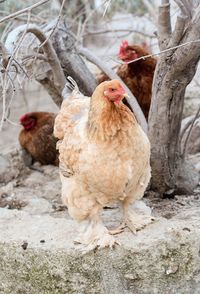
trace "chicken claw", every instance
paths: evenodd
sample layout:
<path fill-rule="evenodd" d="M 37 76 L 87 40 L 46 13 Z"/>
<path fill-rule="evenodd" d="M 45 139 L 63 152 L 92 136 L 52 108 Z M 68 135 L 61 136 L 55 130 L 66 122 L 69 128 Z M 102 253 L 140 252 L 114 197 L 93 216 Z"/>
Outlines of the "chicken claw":
<path fill-rule="evenodd" d="M 78 243 L 77 249 L 85 253 L 93 250 L 97 248 L 105 248 L 107 247 L 112 248 L 116 246 L 114 245 L 122 245 L 117 241 L 116 241 L 114 237 L 110 234 L 108 230 L 102 223 L 93 221 L 90 221 L 88 225 L 86 226 L 85 226 L 84 230 L 74 242 L 76 244 Z"/>
<path fill-rule="evenodd" d="M 124 222 L 123 222 L 115 229 L 110 229 L 109 232 L 111 235 L 115 235 L 119 234 L 124 231 L 125 227 L 126 227 L 126 223 Z"/>
<path fill-rule="evenodd" d="M 132 210 L 125 214 L 125 222 L 127 226 L 131 231 L 132 233 L 136 234 L 136 232 L 142 229 L 156 219 L 150 215 L 148 215 L 138 214 L 136 213 Z"/>

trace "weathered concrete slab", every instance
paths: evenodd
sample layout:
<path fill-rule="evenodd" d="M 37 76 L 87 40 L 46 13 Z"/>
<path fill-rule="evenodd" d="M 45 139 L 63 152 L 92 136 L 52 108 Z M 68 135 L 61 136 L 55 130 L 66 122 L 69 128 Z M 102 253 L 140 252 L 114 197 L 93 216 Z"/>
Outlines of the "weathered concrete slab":
<path fill-rule="evenodd" d="M 173 199 L 160 199 L 158 195 L 151 193 L 143 200 L 153 209 L 152 213 L 160 219 L 134 236 L 128 230 L 116 237 L 122 243 L 113 250 L 105 249 L 83 255 L 78 251 L 73 243 L 78 230 L 78 224 L 71 220 L 66 209 L 61 205 L 60 194 L 61 186 L 57 167 L 34 165 L 35 171 L 25 168 L 21 159 L 20 155 L 17 151 L 7 155 L 6 159 L 9 163 L 1 175 L 5 176 L 0 187 L 0 293 L 5 294 L 52 294 L 69 294 L 73 293 L 82 294 L 141 294 L 145 293 L 152 294 L 160 293 L 195 294 L 200 293 L 200 192 L 199 187 L 193 195 L 187 196 L 177 196 Z M 115 227 L 121 219 L 120 209 L 115 206 L 113 208 L 104 210 L 103 217 L 106 226 Z M 148 209 L 144 207 L 148 213 Z"/>
<path fill-rule="evenodd" d="M 31 215 L 27 212 L 14 210 L 0 209 L 0 293 L 96 293 L 116 294 L 131 293 L 200 293 L 200 208 L 193 208 L 185 211 L 170 220 L 162 219 L 149 226 L 135 236 L 127 231 L 116 237 L 123 244 L 112 250 L 106 249 L 82 255 L 74 249 L 73 240 L 76 236 L 77 228 L 73 221 L 62 218 L 57 218 L 47 215 Z M 24 242 L 28 242 L 26 250 L 21 247 Z"/>

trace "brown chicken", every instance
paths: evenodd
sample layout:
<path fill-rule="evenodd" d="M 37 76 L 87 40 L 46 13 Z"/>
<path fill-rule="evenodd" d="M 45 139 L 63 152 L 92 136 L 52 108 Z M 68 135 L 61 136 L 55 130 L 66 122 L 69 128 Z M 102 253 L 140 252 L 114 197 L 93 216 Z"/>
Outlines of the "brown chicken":
<path fill-rule="evenodd" d="M 23 127 L 24 128 L 20 131 L 19 138 L 20 145 L 32 156 L 33 160 L 38 161 L 42 164 L 51 164 L 58 165 L 58 152 L 56 149 L 56 144 L 57 140 L 53 134 L 53 128 L 56 114 L 47 112 L 32 112 L 26 114 L 19 119 Z"/>
<path fill-rule="evenodd" d="M 129 45 L 127 41 L 123 41 L 120 47 L 119 55 L 118 57 L 126 63 L 117 68 L 117 73 L 119 76 L 125 83 L 129 88 L 133 94 L 136 98 L 147 120 L 151 102 L 152 88 L 153 77 L 156 65 L 156 58 L 150 57 L 144 60 L 142 59 L 132 63 L 127 63 L 136 59 L 149 54 L 146 48 L 148 46 Z M 109 79 L 105 74 L 101 74 L 97 76 L 98 84 Z"/>
<path fill-rule="evenodd" d="M 112 247 L 115 243 L 115 237 L 111 234 L 121 232 L 125 226 L 129 227 L 131 231 L 135 232 L 151 222 L 151 217 L 137 214 L 129 205 L 142 197 L 150 179 L 150 144 L 148 138 L 137 122 L 133 114 L 129 109 L 121 100 L 126 96 L 125 91 L 117 79 L 99 84 L 95 90 L 91 98 L 85 97 L 76 90 L 72 92 L 67 99 L 63 101 L 60 111 L 55 120 L 54 131 L 54 135 L 60 140 L 57 145 L 59 150 L 60 169 L 60 174 L 62 185 L 62 199 L 64 203 L 68 207 L 68 211 L 72 218 L 80 222 L 83 230 L 76 242 L 80 243 L 81 249 L 86 251 L 97 247 L 104 247 L 108 246 Z M 124 210 L 124 221 L 120 227 L 110 232 L 103 224 L 100 217 L 100 213 L 104 207 L 116 201 L 121 202 Z"/>

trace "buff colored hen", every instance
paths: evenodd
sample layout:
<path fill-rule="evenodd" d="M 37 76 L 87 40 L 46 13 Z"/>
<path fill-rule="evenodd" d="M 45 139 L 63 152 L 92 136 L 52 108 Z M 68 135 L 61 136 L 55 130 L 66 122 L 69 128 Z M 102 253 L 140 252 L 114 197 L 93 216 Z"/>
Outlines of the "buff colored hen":
<path fill-rule="evenodd" d="M 79 237 L 75 241 L 81 244 L 87 251 L 96 247 L 113 246 L 116 242 L 113 234 L 121 232 L 125 226 L 129 227 L 132 232 L 135 232 L 151 222 L 151 216 L 137 215 L 129 205 L 142 197 L 150 179 L 150 144 L 146 135 L 137 122 L 133 114 L 126 105 L 123 104 L 122 100 L 126 95 L 124 90 L 120 83 L 116 80 L 104 82 L 97 86 L 91 98 L 85 97 L 75 89 L 62 104 L 61 109 L 55 120 L 54 131 L 54 135 L 59 139 L 58 143 L 60 166 L 61 171 L 60 174 L 62 185 L 62 201 L 67 205 L 70 216 L 82 224 L 82 231 Z M 103 207 L 117 201 L 122 203 L 124 214 L 124 220 L 120 227 L 110 231 L 103 225 L 100 215 Z"/>

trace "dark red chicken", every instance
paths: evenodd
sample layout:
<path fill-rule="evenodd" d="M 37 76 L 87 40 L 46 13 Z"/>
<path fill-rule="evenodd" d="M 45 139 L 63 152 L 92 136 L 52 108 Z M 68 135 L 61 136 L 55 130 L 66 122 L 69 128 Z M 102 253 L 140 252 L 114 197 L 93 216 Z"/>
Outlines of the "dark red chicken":
<path fill-rule="evenodd" d="M 133 94 L 136 98 L 146 118 L 148 118 L 149 109 L 150 109 L 152 90 L 152 85 L 154 73 L 156 65 L 156 59 L 152 57 L 146 59 L 142 59 L 132 63 L 127 63 L 143 56 L 150 55 L 145 46 L 135 45 L 129 45 L 127 41 L 123 41 L 120 46 L 119 57 L 126 64 L 120 65 L 117 69 L 117 73 L 119 76 L 129 88 Z M 109 80 L 108 76 L 102 73 L 97 78 L 99 84 L 104 81 Z"/>
<path fill-rule="evenodd" d="M 57 140 L 53 134 L 53 130 L 56 114 L 48 112 L 32 112 L 26 114 L 19 119 L 23 127 L 24 128 L 20 131 L 19 138 L 20 145 L 32 156 L 33 160 L 38 161 L 42 164 L 51 164 L 58 165 L 58 153 L 56 149 L 56 144 Z"/>

